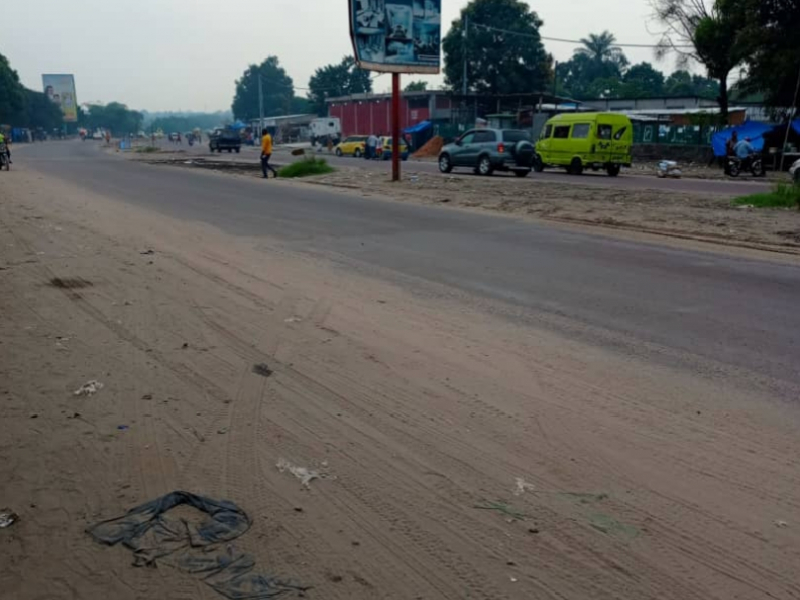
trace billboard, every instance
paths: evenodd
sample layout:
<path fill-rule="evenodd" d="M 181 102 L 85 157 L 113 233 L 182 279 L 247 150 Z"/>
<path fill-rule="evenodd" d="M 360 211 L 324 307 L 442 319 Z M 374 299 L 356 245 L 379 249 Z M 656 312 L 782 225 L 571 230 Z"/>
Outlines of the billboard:
<path fill-rule="evenodd" d="M 77 106 L 78 106 L 75 88 L 74 76 L 70 74 L 42 74 L 44 94 L 53 102 L 59 105 L 62 111 L 63 117 L 65 122 L 77 122 L 78 118 Z"/>
<path fill-rule="evenodd" d="M 439 74 L 441 59 L 441 0 L 349 0 L 351 36 L 356 60 L 361 68 L 378 72 L 387 72 Z"/>

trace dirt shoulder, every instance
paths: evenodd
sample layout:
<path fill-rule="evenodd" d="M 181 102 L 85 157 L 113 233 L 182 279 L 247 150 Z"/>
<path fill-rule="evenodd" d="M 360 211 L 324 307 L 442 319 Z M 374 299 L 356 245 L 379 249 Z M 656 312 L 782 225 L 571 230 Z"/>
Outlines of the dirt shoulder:
<path fill-rule="evenodd" d="M 390 183 L 385 173 L 355 168 L 339 168 L 331 175 L 305 178 L 303 182 L 357 191 L 364 196 L 387 198 L 396 201 L 443 205 L 472 210 L 484 210 L 517 217 L 601 227 L 609 232 L 630 231 L 792 254 L 800 254 L 800 211 L 785 209 L 758 209 L 735 206 L 725 197 L 658 189 L 656 182 L 652 189 L 564 184 L 547 181 L 520 180 L 507 176 L 484 178 L 468 175 L 445 175 L 414 171 L 414 163 L 407 163 L 402 182 Z M 223 158 L 191 157 L 166 153 L 162 155 L 129 155 L 125 157 L 166 166 L 210 170 L 223 174 L 259 177 L 259 164 L 229 157 Z"/>
<path fill-rule="evenodd" d="M 20 168 L 4 181 L 0 209 L 0 452 L 1 506 L 13 509 L 21 519 L 0 532 L 0 590 L 14 600 L 42 599 L 42 582 L 47 582 L 47 598 L 218 598 L 199 581 L 172 569 L 134 569 L 128 550 L 98 546 L 84 533 L 85 526 L 177 489 L 238 502 L 252 519 L 251 529 L 234 544 L 255 556 L 260 572 L 286 577 L 311 587 L 305 597 L 348 600 L 390 598 L 527 600 L 531 598 L 700 600 L 797 595 L 800 483 L 792 457 L 799 453 L 797 408 L 772 402 L 764 390 L 739 385 L 741 376 L 707 364 L 691 374 L 555 336 L 548 327 L 521 326 L 459 302 L 430 299 L 279 248 L 268 239 L 234 238 L 213 228 L 152 214 Z M 307 488 L 289 472 L 275 468 L 283 460 L 321 473 Z M 91 397 L 73 394 L 87 380 L 99 380 L 104 387 Z M 267 379 L 252 369 L 264 362 L 275 372 Z M 700 373 L 720 373 L 713 381 Z"/>

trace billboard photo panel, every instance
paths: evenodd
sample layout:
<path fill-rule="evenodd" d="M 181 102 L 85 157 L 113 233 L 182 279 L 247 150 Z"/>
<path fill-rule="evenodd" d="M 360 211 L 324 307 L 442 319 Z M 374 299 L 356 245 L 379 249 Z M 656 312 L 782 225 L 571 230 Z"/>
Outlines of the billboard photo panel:
<path fill-rule="evenodd" d="M 439 74 L 441 65 L 441 0 L 349 0 L 351 37 L 357 62 L 361 68 L 378 72 L 387 72 Z"/>
<path fill-rule="evenodd" d="M 65 122 L 77 122 L 78 118 L 78 105 L 75 87 L 74 76 L 70 74 L 42 74 L 43 90 L 48 99 L 57 104 L 62 110 L 63 118 Z"/>

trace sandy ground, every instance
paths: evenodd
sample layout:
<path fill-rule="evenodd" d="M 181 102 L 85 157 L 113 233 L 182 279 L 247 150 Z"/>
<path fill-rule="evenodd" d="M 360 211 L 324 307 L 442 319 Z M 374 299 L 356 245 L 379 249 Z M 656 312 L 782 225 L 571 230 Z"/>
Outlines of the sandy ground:
<path fill-rule="evenodd" d="M 771 401 L 767 382 L 753 383 L 716 365 L 699 365 L 694 375 L 556 336 L 548 326 L 526 326 L 493 316 L 495 307 L 433 299 L 306 257 L 287 254 L 269 240 L 233 238 L 213 228 L 166 218 L 73 188 L 22 167 L 0 183 L 0 504 L 18 512 L 20 521 L 0 531 L 0 597 L 12 599 L 208 599 L 220 597 L 196 580 L 171 569 L 136 569 L 127 550 L 95 545 L 84 532 L 85 526 L 177 488 L 237 502 L 252 516 L 253 526 L 236 544 L 255 555 L 261 570 L 312 586 L 305 597 L 332 599 L 633 599 L 718 600 L 800 597 L 800 487 L 797 407 Z M 275 466 L 280 459 L 324 473 L 308 487 Z M 92 397 L 76 397 L 72 392 L 91 378 L 105 387 Z M 268 379 L 251 372 L 262 361 L 275 370 Z"/>
<path fill-rule="evenodd" d="M 658 189 L 656 177 L 652 189 L 617 188 L 575 184 L 563 185 L 556 182 L 520 180 L 504 175 L 486 178 L 465 174 L 442 175 L 415 170 L 413 162 L 404 164 L 403 181 L 391 183 L 385 173 L 356 168 L 338 167 L 334 174 L 305 178 L 304 182 L 358 191 L 361 195 L 393 199 L 398 201 L 441 204 L 473 210 L 485 210 L 524 218 L 582 224 L 613 230 L 627 230 L 800 255 L 800 211 L 792 209 L 756 209 L 746 206 L 735 206 L 725 197 Z M 260 167 L 256 162 L 228 157 L 200 157 L 177 154 L 170 150 L 154 154 L 127 153 L 129 159 L 190 169 L 209 169 L 232 175 L 260 177 Z"/>

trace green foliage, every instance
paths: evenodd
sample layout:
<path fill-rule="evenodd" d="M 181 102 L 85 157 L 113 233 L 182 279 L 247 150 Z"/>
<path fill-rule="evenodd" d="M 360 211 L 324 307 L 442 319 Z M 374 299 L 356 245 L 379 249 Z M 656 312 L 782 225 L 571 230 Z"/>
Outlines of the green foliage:
<path fill-rule="evenodd" d="M 279 63 L 279 59 L 275 56 L 270 56 L 259 65 L 250 65 L 236 82 L 236 89 L 232 109 L 235 118 L 245 121 L 259 118 L 259 74 L 261 78 L 263 95 L 264 115 L 266 117 L 288 114 L 291 110 L 294 96 L 294 88 L 293 81 Z"/>
<path fill-rule="evenodd" d="M 89 130 L 102 129 L 110 130 L 112 134 L 120 136 L 130 134 L 136 134 L 141 131 L 143 119 L 142 113 L 130 109 L 124 104 L 117 102 L 112 102 L 105 105 L 98 104 L 88 105 L 79 114 L 79 124 Z"/>
<path fill-rule="evenodd" d="M 527 3 L 520 0 L 471 0 L 451 26 L 450 30 L 443 40 L 445 59 L 444 71 L 446 83 L 456 92 L 461 92 L 463 81 L 463 63 L 466 56 L 468 90 L 484 94 L 505 94 L 543 91 L 549 89 L 552 78 L 553 57 L 545 51 L 540 36 L 540 30 L 543 22 Z M 467 17 L 470 25 L 466 41 L 464 37 L 464 24 Z"/>
<path fill-rule="evenodd" d="M 665 95 L 674 97 L 681 96 L 696 96 L 709 99 L 716 99 L 719 94 L 719 83 L 713 79 L 697 75 L 693 75 L 685 70 L 677 70 L 668 77 L 665 82 L 664 89 Z"/>
<path fill-rule="evenodd" d="M 734 202 L 735 205 L 750 205 L 760 208 L 796 208 L 800 209 L 800 184 L 796 183 L 792 184 L 782 183 L 778 183 L 774 187 L 772 192 L 756 194 L 737 198 Z"/>
<path fill-rule="evenodd" d="M 324 158 L 309 157 L 286 166 L 279 170 L 279 176 L 283 178 L 295 178 L 334 173 L 335 169 L 329 165 Z"/>
<path fill-rule="evenodd" d="M 156 153 L 160 152 L 160 148 L 153 146 L 142 146 L 144 147 L 139 147 L 135 149 L 136 154 L 137 153 L 146 153 L 144 154 Z"/>
<path fill-rule="evenodd" d="M 326 98 L 340 97 L 355 94 L 372 92 L 372 82 L 368 72 L 358 68 L 352 56 L 346 56 L 337 64 L 333 64 L 318 68 L 310 79 L 308 96 L 312 111 L 321 116 L 327 115 Z"/>
<path fill-rule="evenodd" d="M 427 91 L 428 86 L 428 82 L 419 80 L 421 81 L 413 81 L 408 83 L 405 87 L 405 92 L 418 92 Z"/>
<path fill-rule="evenodd" d="M 0 54 L 0 123 L 21 127 L 34 128 L 41 127 L 49 130 L 60 127 L 63 121 L 62 113 L 59 107 L 46 98 L 44 94 L 26 88 L 21 84 L 17 73 L 11 67 L 6 57 Z"/>
<path fill-rule="evenodd" d="M 713 0 L 709 3 L 699 0 L 652 0 L 656 20 L 664 26 L 658 54 L 662 57 L 671 52 L 677 54 L 679 63 L 684 65 L 693 60 L 704 65 L 709 75 L 719 82 L 719 95 L 717 99 L 720 106 L 721 120 L 727 122 L 729 101 L 727 80 L 730 73 L 745 60 L 747 49 L 741 38 L 748 25 L 745 6 L 755 0 Z"/>
<path fill-rule="evenodd" d="M 614 35 L 606 30 L 599 34 L 591 34 L 586 38 L 581 38 L 582 47 L 575 50 L 575 54 L 588 57 L 595 65 L 610 67 L 610 73 L 620 75 L 624 69 L 628 65 L 628 61 L 621 48 L 615 45 L 616 39 Z M 602 75 L 607 75 L 609 70 L 605 70 Z"/>
<path fill-rule="evenodd" d="M 800 0 L 738 0 L 738 4 L 745 4 L 747 26 L 742 39 L 746 52 L 745 59 L 748 75 L 744 83 L 744 91 L 763 94 L 767 103 L 773 107 L 787 108 L 792 106 L 794 102 L 798 75 L 800 71 Z"/>
<path fill-rule="evenodd" d="M 206 131 L 214 128 L 218 126 L 222 126 L 229 122 L 229 115 L 225 113 L 219 112 L 217 113 L 200 113 L 185 115 L 171 115 L 159 117 L 153 120 L 147 127 L 148 131 L 155 131 L 160 130 L 166 133 L 177 132 L 189 132 L 197 128 Z"/>
<path fill-rule="evenodd" d="M 12 116 L 17 114 L 24 109 L 24 88 L 20 82 L 17 72 L 11 68 L 10 63 L 4 55 L 0 54 L 0 123 L 9 123 Z"/>
<path fill-rule="evenodd" d="M 620 97 L 633 98 L 641 98 L 662 96 L 664 93 L 665 78 L 662 72 L 656 70 L 650 63 L 644 62 L 633 66 L 624 73 L 623 80 L 623 84 L 619 91 Z"/>

